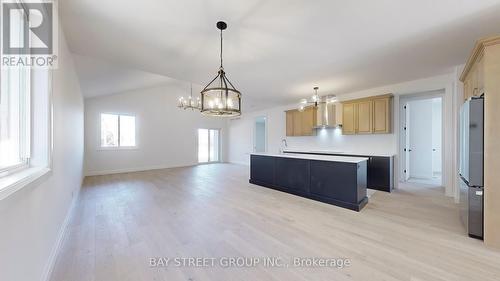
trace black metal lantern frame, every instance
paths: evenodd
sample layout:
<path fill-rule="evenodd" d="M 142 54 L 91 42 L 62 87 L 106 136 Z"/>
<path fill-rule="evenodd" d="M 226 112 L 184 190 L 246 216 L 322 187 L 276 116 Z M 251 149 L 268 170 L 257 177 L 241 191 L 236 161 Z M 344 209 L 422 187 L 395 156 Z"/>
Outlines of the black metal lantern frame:
<path fill-rule="evenodd" d="M 222 52 L 222 31 L 227 28 L 227 24 L 223 22 L 217 22 L 217 28 L 220 29 L 221 47 L 220 57 L 221 63 L 217 76 L 213 79 L 208 84 L 201 92 L 201 113 L 206 115 L 226 117 L 237 116 L 241 115 L 241 93 L 234 86 L 227 77 L 223 67 Z"/>

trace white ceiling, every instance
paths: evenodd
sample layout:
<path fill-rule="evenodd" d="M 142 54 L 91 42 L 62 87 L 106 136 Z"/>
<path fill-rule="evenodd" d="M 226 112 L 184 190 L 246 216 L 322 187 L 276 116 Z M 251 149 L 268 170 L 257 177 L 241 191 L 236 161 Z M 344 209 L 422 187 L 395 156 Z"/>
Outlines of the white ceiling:
<path fill-rule="evenodd" d="M 275 104 L 293 102 L 312 93 L 312 86 L 319 85 L 321 94 L 339 94 L 409 80 L 441 74 L 450 70 L 452 66 L 464 63 L 477 38 L 500 33 L 500 0 L 380 0 L 376 1 L 364 0 L 343 1 L 339 0 L 249 0 L 245 1 L 211 0 L 120 0 L 103 0 L 98 1 L 74 0 L 60 2 L 61 16 L 70 50 L 74 53 L 108 62 L 103 65 L 77 58 L 82 85 L 90 95 L 102 95 L 111 89 L 106 85 L 136 81 L 138 86 L 162 80 L 152 73 L 205 85 L 215 76 L 218 67 L 219 37 L 215 24 L 218 20 L 227 21 L 228 27 L 224 34 L 224 66 L 231 81 L 243 92 L 244 98 L 256 104 L 267 103 Z"/>
<path fill-rule="evenodd" d="M 136 89 L 147 88 L 169 83 L 174 79 L 161 75 L 146 72 L 125 67 L 99 59 L 78 55 L 74 55 L 74 59 L 77 73 L 82 84 L 82 91 L 85 98 L 118 93 Z"/>

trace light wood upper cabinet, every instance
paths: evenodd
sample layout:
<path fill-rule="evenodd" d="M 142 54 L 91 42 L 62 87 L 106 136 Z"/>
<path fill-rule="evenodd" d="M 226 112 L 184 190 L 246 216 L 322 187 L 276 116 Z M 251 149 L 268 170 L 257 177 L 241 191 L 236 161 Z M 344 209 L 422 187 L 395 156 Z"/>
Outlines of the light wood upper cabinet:
<path fill-rule="evenodd" d="M 335 103 L 335 118 L 336 124 L 341 125 L 343 124 L 343 107 L 342 103 Z"/>
<path fill-rule="evenodd" d="M 304 136 L 310 136 L 314 134 L 314 127 L 317 121 L 316 115 L 317 109 L 314 107 L 306 107 L 303 112 L 300 112 L 301 118 L 301 135 Z"/>
<path fill-rule="evenodd" d="M 392 99 L 392 94 L 387 95 L 371 97 L 356 100 L 346 101 L 342 103 L 343 108 L 342 119 L 342 130 L 343 134 L 358 134 L 391 133 L 391 129 L 392 107 L 391 103 Z"/>
<path fill-rule="evenodd" d="M 466 79 L 464 82 L 464 87 L 463 91 L 464 95 L 464 100 L 466 100 L 471 96 L 470 83 L 470 79 Z"/>
<path fill-rule="evenodd" d="M 286 136 L 310 136 L 315 135 L 316 131 L 315 132 L 314 128 L 316 124 L 317 109 L 313 107 L 307 107 L 302 112 L 298 110 L 292 110 L 286 111 Z"/>
<path fill-rule="evenodd" d="M 357 115 L 357 120 L 356 124 L 358 134 L 371 134 L 373 131 L 373 101 L 371 100 L 367 100 L 365 101 L 361 101 L 357 103 L 357 112 L 356 117 Z"/>
<path fill-rule="evenodd" d="M 472 96 L 476 97 L 481 95 L 483 91 L 484 87 L 484 68 L 483 57 L 478 58 L 477 62 L 473 64 L 466 78 L 467 84 L 467 94 L 464 93 L 465 100 Z"/>
<path fill-rule="evenodd" d="M 480 39 L 476 44 L 472 52 L 460 77 L 460 81 L 464 83 L 463 87 L 464 96 L 464 100 L 474 96 L 479 96 L 484 93 L 486 95 L 488 94 L 485 88 L 486 87 L 485 82 L 487 80 L 487 76 L 491 75 L 491 70 L 487 65 L 491 66 L 491 62 L 495 62 L 495 56 L 490 55 L 496 52 L 492 51 L 500 45 L 500 36 L 493 37 Z"/>
<path fill-rule="evenodd" d="M 356 104 L 354 103 L 343 103 L 342 106 L 342 130 L 343 134 L 355 134 L 356 132 Z"/>
<path fill-rule="evenodd" d="M 386 97 L 382 98 L 378 98 L 373 100 L 373 133 L 390 133 L 392 125 L 391 122 L 391 108 L 392 106 L 390 97 Z"/>
<path fill-rule="evenodd" d="M 293 120 L 293 111 L 286 111 L 286 136 L 292 136 L 294 135 Z"/>
<path fill-rule="evenodd" d="M 302 133 L 302 121 L 301 112 L 297 110 L 294 110 L 293 113 L 293 124 L 292 122 L 293 130 L 293 136 L 300 136 Z"/>
<path fill-rule="evenodd" d="M 484 90 L 484 60 L 482 56 L 477 63 L 477 84 L 479 91 L 478 90 L 478 95 L 482 94 Z"/>

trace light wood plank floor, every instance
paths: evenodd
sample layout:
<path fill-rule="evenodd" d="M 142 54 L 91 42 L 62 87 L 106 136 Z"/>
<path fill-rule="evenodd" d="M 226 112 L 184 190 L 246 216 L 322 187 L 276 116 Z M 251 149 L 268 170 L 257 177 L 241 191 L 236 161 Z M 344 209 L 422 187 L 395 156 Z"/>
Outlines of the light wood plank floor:
<path fill-rule="evenodd" d="M 458 215 L 458 208 L 450 198 L 445 198 L 442 189 L 405 186 L 391 194 L 380 192 L 373 194 L 367 206 L 359 213 L 250 184 L 248 167 L 229 164 L 214 164 L 191 167 L 92 177 L 86 179 L 65 241 L 52 276 L 53 281 L 100 280 L 104 281 L 127 280 L 392 280 L 500 280 L 500 253 L 483 247 L 482 242 L 466 237 Z M 280 257 L 286 260 L 296 257 L 342 257 L 351 259 L 351 266 L 343 269 L 333 268 L 271 268 L 263 266 L 244 268 L 149 267 L 149 257 L 242 257 Z"/>

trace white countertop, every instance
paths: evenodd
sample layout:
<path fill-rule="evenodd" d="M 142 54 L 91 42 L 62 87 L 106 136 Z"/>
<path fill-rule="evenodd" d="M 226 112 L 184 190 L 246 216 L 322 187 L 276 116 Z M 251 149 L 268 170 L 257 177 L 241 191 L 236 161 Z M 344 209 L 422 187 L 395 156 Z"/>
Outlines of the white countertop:
<path fill-rule="evenodd" d="M 297 149 L 291 148 L 289 149 L 285 149 L 284 152 L 289 153 L 295 153 L 293 152 L 302 153 L 317 153 L 332 154 L 336 154 L 357 155 L 370 156 L 389 157 L 393 157 L 394 155 L 382 153 L 381 154 L 373 153 L 360 153 L 345 151 L 325 150 L 311 150 Z"/>
<path fill-rule="evenodd" d="M 275 157 L 290 158 L 310 160 L 316 160 L 325 161 L 340 162 L 353 163 L 357 163 L 368 160 L 368 158 L 360 157 L 335 156 L 325 155 L 302 154 L 298 154 L 288 153 L 284 154 L 262 153 L 251 153 L 251 155 L 268 156 Z"/>

